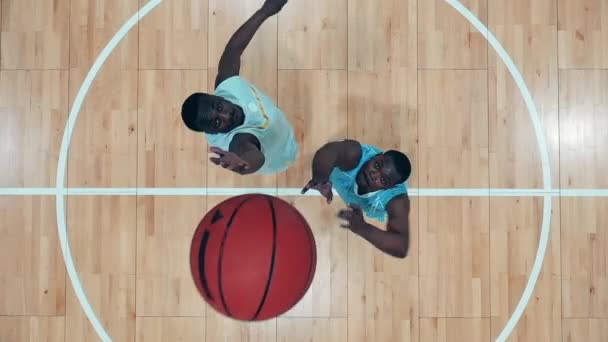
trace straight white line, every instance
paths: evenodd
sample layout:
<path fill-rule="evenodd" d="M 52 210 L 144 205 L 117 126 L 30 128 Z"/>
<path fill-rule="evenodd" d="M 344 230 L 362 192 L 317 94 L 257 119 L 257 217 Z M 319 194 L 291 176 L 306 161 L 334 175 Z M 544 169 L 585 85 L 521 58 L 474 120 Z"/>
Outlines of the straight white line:
<path fill-rule="evenodd" d="M 42 195 L 55 196 L 56 192 L 56 188 L 0 188 L 0 196 L 25 196 Z"/>
<path fill-rule="evenodd" d="M 309 192 L 301 195 L 301 188 L 190 188 L 186 187 L 180 188 L 92 188 L 65 188 L 64 194 L 68 196 L 183 196 L 234 196 L 244 194 L 256 193 L 281 196 L 321 196 L 316 192 Z M 555 197 L 608 197 L 608 189 L 553 189 L 549 190 L 539 189 L 509 189 L 497 188 L 493 189 L 475 188 L 409 188 L 408 195 L 412 197 L 532 197 L 550 196 Z M 54 188 L 0 188 L 0 196 L 54 196 L 58 191 Z"/>
<path fill-rule="evenodd" d="M 608 189 L 562 189 L 561 192 L 561 196 L 564 197 L 608 197 Z"/>

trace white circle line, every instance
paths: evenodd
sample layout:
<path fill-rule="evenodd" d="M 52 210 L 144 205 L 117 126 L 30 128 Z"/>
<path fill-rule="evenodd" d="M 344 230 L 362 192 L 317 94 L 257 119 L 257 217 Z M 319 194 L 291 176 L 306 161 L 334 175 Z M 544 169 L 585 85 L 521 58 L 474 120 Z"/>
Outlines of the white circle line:
<path fill-rule="evenodd" d="M 65 175 L 68 153 L 73 131 L 84 99 L 94 79 L 110 54 L 118 44 L 139 21 L 150 11 L 159 4 L 162 0 L 151 0 L 136 13 L 131 17 L 127 21 L 117 32 L 101 52 L 90 69 L 78 92 L 68 117 L 61 145 L 57 169 L 56 184 L 56 209 L 58 232 L 65 265 L 70 280 L 76 296 L 84 312 L 102 341 L 111 341 L 110 337 L 97 317 L 88 301 L 74 265 L 68 238 L 64 202 L 64 198 L 66 190 L 65 185 Z"/>
<path fill-rule="evenodd" d="M 533 124 L 540 154 L 542 166 L 544 187 L 545 191 L 550 191 L 552 186 L 548 151 L 538 113 L 530 92 L 521 74 L 508 54 L 497 39 L 483 23 L 471 12 L 457 0 L 445 0 L 468 20 L 486 39 L 496 52 L 510 72 L 520 91 L 524 99 Z M 543 214 L 539 244 L 533 266 L 525 288 L 516 308 L 505 326 L 495 341 L 501 342 L 505 341 L 512 332 L 522 315 L 529 301 L 539 276 L 543 263 L 549 238 L 552 204 L 552 199 L 551 195 L 545 195 L 544 199 Z"/>
<path fill-rule="evenodd" d="M 104 341 L 111 341 L 111 339 L 99 321 L 87 300 L 86 296 L 76 272 L 70 250 L 65 217 L 64 198 L 66 190 L 65 185 L 65 171 L 67 163 L 67 157 L 74 127 L 82 104 L 91 84 L 107 58 L 116 46 L 126 35 L 133 26 L 163 0 L 151 0 L 126 22 L 114 36 L 103 50 L 96 60 L 80 88 L 68 117 L 60 151 L 57 171 L 56 190 L 56 203 L 58 230 L 65 264 L 69 277 L 78 299 L 86 315 L 100 338 Z M 551 182 L 548 153 L 535 105 L 523 78 L 506 52 L 484 24 L 480 22 L 478 18 L 456 0 L 444 0 L 451 5 L 479 30 L 492 46 L 508 68 L 521 92 L 531 117 L 535 131 L 540 151 L 543 170 L 544 190 L 551 190 Z M 531 274 L 521 299 L 513 314 L 497 340 L 502 342 L 508 337 L 525 309 L 538 278 L 546 250 L 550 225 L 551 201 L 551 195 L 544 195 L 544 207 L 541 237 L 537 254 Z"/>

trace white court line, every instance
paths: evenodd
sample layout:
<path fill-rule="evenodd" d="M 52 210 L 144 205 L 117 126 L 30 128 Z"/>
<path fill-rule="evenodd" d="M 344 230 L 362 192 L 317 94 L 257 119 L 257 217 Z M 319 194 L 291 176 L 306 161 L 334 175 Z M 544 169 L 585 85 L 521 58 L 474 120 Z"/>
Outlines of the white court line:
<path fill-rule="evenodd" d="M 536 137 L 541 159 L 544 189 L 548 191 L 552 190 L 548 147 L 545 140 L 544 134 L 539 116 L 531 94 L 521 74 L 507 52 L 489 29 L 469 10 L 457 0 L 445 0 L 460 13 L 484 36 L 508 69 L 520 91 L 528 110 L 532 122 Z M 529 301 L 541 271 L 549 239 L 552 204 L 552 198 L 549 194 L 544 196 L 543 215 L 539 243 L 534 262 L 531 272 L 521 297 L 514 311 L 499 335 L 495 341 L 503 342 L 507 339 L 514 329 L 522 315 Z"/>
<path fill-rule="evenodd" d="M 65 195 L 74 196 L 94 195 L 99 196 L 132 196 L 136 195 L 143 196 L 231 196 L 255 193 L 283 196 L 299 196 L 309 197 L 321 196 L 318 192 L 311 191 L 301 195 L 301 188 L 190 188 L 186 187 L 180 188 L 103 188 L 86 187 L 88 188 L 65 188 Z M 408 195 L 412 197 L 532 197 L 550 196 L 555 197 L 608 197 L 608 189 L 553 189 L 549 190 L 539 189 L 513 189 L 497 188 L 493 189 L 477 188 L 409 188 Z M 57 188 L 0 188 L 0 196 L 56 196 Z M 337 195 L 335 189 L 333 194 Z"/>
<path fill-rule="evenodd" d="M 65 174 L 68 154 L 72 135 L 79 113 L 82 104 L 90 86 L 109 55 L 135 24 L 163 0 L 151 0 L 145 5 L 120 28 L 100 54 L 89 71 L 79 90 L 68 117 L 60 150 L 55 191 L 58 229 L 64 260 L 69 277 L 79 302 L 98 335 L 104 341 L 112 341 L 95 315 L 87 299 L 75 269 L 69 245 L 65 215 L 64 198 L 65 194 L 72 194 L 77 189 L 65 189 Z M 498 41 L 480 21 L 467 9 L 456 0 L 445 0 L 457 10 L 479 30 L 497 52 L 511 73 L 521 92 L 530 114 L 540 149 L 543 172 L 544 189 L 548 192 L 544 194 L 544 203 L 543 220 L 539 247 L 530 277 L 518 306 L 499 337 L 498 341 L 504 341 L 512 331 L 527 304 L 541 268 L 548 239 L 548 234 L 552 193 L 548 154 L 538 115 L 530 94 L 521 75 Z M 484 190 L 478 193 L 487 192 L 488 196 L 496 193 L 490 190 Z M 135 194 L 145 193 L 144 189 L 135 189 Z M 127 189 L 123 194 L 128 194 L 132 190 Z M 47 191 L 44 187 L 41 191 Z"/>
<path fill-rule="evenodd" d="M 84 99 L 92 83 L 108 57 L 114 49 L 119 43 L 137 23 L 163 0 L 151 0 L 141 8 L 120 28 L 101 52 L 93 64 L 82 84 L 76 96 L 67 120 L 60 149 L 56 180 L 56 204 L 57 226 L 66 269 L 77 298 L 85 314 L 94 328 L 96 332 L 103 342 L 112 341 L 110 337 L 97 317 L 88 300 L 77 273 L 71 253 L 67 231 L 64 202 L 66 193 L 65 182 L 67 159 L 72 136 L 77 119 Z"/>

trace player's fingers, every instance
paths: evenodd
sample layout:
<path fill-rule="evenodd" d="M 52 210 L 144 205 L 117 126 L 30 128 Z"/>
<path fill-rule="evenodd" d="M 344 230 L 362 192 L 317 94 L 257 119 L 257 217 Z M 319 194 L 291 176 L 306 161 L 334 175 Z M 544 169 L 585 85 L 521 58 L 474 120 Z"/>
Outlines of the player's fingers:
<path fill-rule="evenodd" d="M 348 220 L 350 217 L 350 211 L 346 210 L 340 210 L 338 213 L 338 217 L 342 219 Z"/>
<path fill-rule="evenodd" d="M 331 203 L 332 199 L 332 193 L 330 192 L 328 192 L 325 190 L 323 191 L 322 192 L 323 197 L 325 197 L 326 201 L 328 204 Z"/>
<path fill-rule="evenodd" d="M 361 212 L 361 208 L 359 206 L 354 204 L 350 204 L 349 207 L 350 208 L 355 212 Z"/>
<path fill-rule="evenodd" d="M 309 190 L 311 189 L 313 185 L 313 181 L 312 180 L 308 182 L 304 187 L 301 192 L 303 194 L 304 194 Z"/>
<path fill-rule="evenodd" d="M 222 156 L 227 153 L 221 149 L 217 147 L 210 147 L 209 151 L 213 153 L 220 155 L 218 156 Z"/>

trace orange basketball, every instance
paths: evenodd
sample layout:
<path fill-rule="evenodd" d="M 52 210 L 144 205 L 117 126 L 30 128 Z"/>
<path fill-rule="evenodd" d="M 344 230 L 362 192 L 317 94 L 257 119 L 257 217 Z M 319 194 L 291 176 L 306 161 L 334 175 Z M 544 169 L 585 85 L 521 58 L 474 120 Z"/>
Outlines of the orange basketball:
<path fill-rule="evenodd" d="M 283 314 L 300 301 L 307 291 L 313 279 L 316 267 L 316 244 L 311 230 L 305 219 L 294 206 L 276 197 L 258 194 L 234 196 L 219 204 L 209 211 L 199 224 L 192 241 L 190 257 L 191 271 L 198 290 L 207 302 L 218 311 L 237 320 L 253 321 L 269 319 Z"/>

